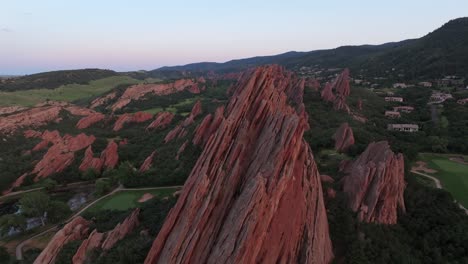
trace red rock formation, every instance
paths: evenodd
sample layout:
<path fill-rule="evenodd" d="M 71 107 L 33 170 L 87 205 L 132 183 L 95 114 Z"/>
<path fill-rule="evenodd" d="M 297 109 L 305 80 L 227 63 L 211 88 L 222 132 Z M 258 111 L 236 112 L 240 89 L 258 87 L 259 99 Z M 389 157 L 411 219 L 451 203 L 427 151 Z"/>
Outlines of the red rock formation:
<path fill-rule="evenodd" d="M 340 94 L 346 97 L 349 96 L 350 92 L 349 75 L 349 69 L 346 68 L 341 74 L 337 76 L 337 77 L 332 84 L 333 89 L 335 89 L 336 93 L 339 94 Z"/>
<path fill-rule="evenodd" d="M 133 211 L 131 215 L 126 218 L 123 222 L 118 224 L 112 231 L 110 231 L 106 234 L 106 238 L 103 242 L 102 245 L 102 249 L 106 251 L 107 250 L 111 249 L 115 244 L 116 243 L 125 237 L 125 236 L 133 231 L 135 227 L 139 225 L 139 221 L 138 218 L 140 210 L 139 208 L 138 208 Z"/>
<path fill-rule="evenodd" d="M 118 163 L 119 158 L 118 153 L 118 146 L 114 141 L 110 141 L 105 149 L 101 154 L 100 158 L 102 162 L 104 167 L 111 169 L 115 168 Z"/>
<path fill-rule="evenodd" d="M 93 230 L 87 239 L 84 240 L 73 257 L 73 264 L 81 264 L 85 263 L 86 259 L 87 253 L 94 249 L 102 249 L 106 251 L 110 249 L 119 241 L 134 230 L 135 227 L 138 226 L 139 222 L 138 218 L 140 210 L 139 207 L 133 211 L 131 215 L 126 218 L 123 222 L 118 224 L 114 229 L 110 231 L 105 233 L 100 233 L 96 231 L 98 230 Z"/>
<path fill-rule="evenodd" d="M 47 124 L 57 119 L 62 108 L 61 106 L 45 106 L 41 107 L 37 107 L 26 110 L 18 113 L 14 113 L 10 115 L 0 117 L 0 133 L 9 134 L 13 133 L 19 128 L 36 128 Z"/>
<path fill-rule="evenodd" d="M 353 162 L 347 166 L 344 170 L 346 174 L 344 178 L 344 191 L 347 195 L 349 199 L 349 205 L 354 212 L 358 212 L 359 221 L 367 222 L 372 222 L 386 224 L 393 224 L 397 223 L 397 209 L 405 211 L 405 207 L 403 194 L 405 189 L 404 174 L 404 158 L 402 154 L 393 154 L 387 141 L 376 142 L 370 143 L 366 150 Z"/>
<path fill-rule="evenodd" d="M 85 171 L 89 169 L 94 169 L 96 172 L 100 172 L 102 168 L 103 162 L 100 158 L 95 158 L 91 146 L 90 146 L 86 149 L 84 157 L 80 166 L 79 165 L 79 170 L 81 171 Z"/>
<path fill-rule="evenodd" d="M 335 110 L 340 111 L 338 110 L 343 110 L 349 114 L 351 113 L 351 111 L 349 107 L 346 102 L 346 97 L 340 94 L 336 95 L 333 106 Z"/>
<path fill-rule="evenodd" d="M 157 154 L 156 151 L 153 151 L 144 161 L 139 170 L 140 172 L 144 172 L 146 171 L 152 166 L 153 160 L 156 154 Z"/>
<path fill-rule="evenodd" d="M 96 229 L 91 232 L 91 233 L 88 238 L 84 240 L 73 257 L 72 260 L 73 264 L 81 264 L 85 263 L 87 253 L 94 249 L 100 248 L 105 235 L 104 233 L 98 233 Z"/>
<path fill-rule="evenodd" d="M 223 120 L 224 106 L 221 106 L 216 109 L 214 117 L 210 114 L 207 115 L 197 128 L 196 128 L 194 137 L 193 142 L 194 145 L 200 145 L 204 146 L 208 140 L 211 135 L 217 130 L 222 120 Z"/>
<path fill-rule="evenodd" d="M 97 112 L 80 119 L 76 125 L 76 128 L 80 129 L 84 129 L 89 127 L 94 124 L 103 120 L 104 120 L 105 116 L 104 114 L 98 113 Z"/>
<path fill-rule="evenodd" d="M 181 146 L 178 151 L 176 156 L 176 160 L 179 160 L 180 156 L 185 150 L 188 144 L 188 140 L 186 140 Z"/>
<path fill-rule="evenodd" d="M 334 180 L 331 176 L 322 174 L 321 176 L 320 174 L 321 182 L 324 183 L 333 183 L 334 181 Z"/>
<path fill-rule="evenodd" d="M 195 81 L 191 79 L 182 79 L 176 81 L 172 83 L 156 84 L 139 84 L 128 87 L 119 99 L 111 106 L 112 112 L 122 108 L 134 100 L 139 100 L 143 97 L 148 94 L 161 95 L 166 95 L 186 90 L 197 93 L 199 93 L 200 89 Z M 196 88 L 192 87 L 196 85 Z"/>
<path fill-rule="evenodd" d="M 41 132 L 33 130 L 27 130 L 25 131 L 24 132 L 24 137 L 29 139 L 30 138 L 41 138 L 42 134 Z"/>
<path fill-rule="evenodd" d="M 320 84 L 317 79 L 313 78 L 307 78 L 306 81 L 305 86 L 312 88 L 314 91 L 318 91 L 320 88 Z"/>
<path fill-rule="evenodd" d="M 362 104 L 363 106 L 362 100 L 360 97 L 357 102 L 357 107 L 359 111 L 362 111 Z"/>
<path fill-rule="evenodd" d="M 240 80 L 230 101 L 218 130 L 211 136 L 184 186 L 177 203 L 168 216 L 144 263 L 286 263 L 290 262 L 309 263 L 329 263 L 333 257 L 319 174 L 310 148 L 303 138 L 303 133 L 309 127 L 302 100 L 302 92 L 298 86 L 299 82 L 291 73 L 278 66 L 260 67 L 247 74 Z M 288 102 L 294 102 L 294 108 Z"/>
<path fill-rule="evenodd" d="M 355 141 L 352 129 L 348 124 L 349 123 L 343 123 L 338 129 L 333 136 L 333 138 L 335 141 L 335 150 L 342 152 L 346 151 L 347 149 L 353 145 L 354 145 Z"/>
<path fill-rule="evenodd" d="M 62 138 L 57 131 L 45 131 L 42 136 L 43 141 L 36 146 L 33 150 L 42 149 L 40 148 L 46 147 L 51 143 L 52 145 L 42 159 L 36 164 L 32 173 L 36 174 L 35 181 L 39 180 L 39 179 L 62 171 L 72 163 L 74 159 L 74 153 L 91 145 L 95 140 L 95 136 L 88 136 L 82 133 L 76 136 L 66 135 Z"/>
<path fill-rule="evenodd" d="M 65 244 L 69 242 L 83 239 L 87 236 L 90 223 L 86 220 L 80 216 L 78 216 L 64 226 L 61 230 L 57 232 L 47 246 L 39 255 L 34 262 L 34 264 L 45 264 L 54 263 L 57 256 Z"/>
<path fill-rule="evenodd" d="M 327 197 L 330 199 L 334 199 L 336 196 L 336 191 L 332 188 L 327 188 Z"/>
<path fill-rule="evenodd" d="M 121 130 L 126 123 L 140 123 L 145 122 L 153 118 L 153 116 L 151 113 L 143 112 L 137 112 L 133 114 L 127 113 L 120 115 L 114 125 L 113 130 L 113 131 L 117 131 Z"/>
<path fill-rule="evenodd" d="M 113 92 L 104 96 L 97 98 L 91 102 L 91 104 L 90 108 L 93 109 L 99 106 L 106 104 L 110 101 L 117 97 L 117 92 Z"/>
<path fill-rule="evenodd" d="M 124 146 L 128 144 L 128 139 L 126 138 L 124 139 L 123 140 L 119 142 L 119 146 Z"/>
<path fill-rule="evenodd" d="M 9 189 L 3 191 L 2 194 L 3 195 L 5 195 L 13 191 L 14 188 L 20 187 L 23 183 L 25 179 L 25 178 L 30 174 L 26 173 L 17 178 L 16 180 L 10 187 Z"/>
<path fill-rule="evenodd" d="M 334 95 L 332 90 L 332 86 L 331 84 L 327 82 L 325 85 L 324 89 L 321 92 L 321 97 L 324 101 L 331 102 L 335 100 L 335 95 Z"/>
<path fill-rule="evenodd" d="M 187 118 L 170 131 L 169 131 L 164 140 L 165 143 L 169 142 L 176 138 L 181 138 L 186 136 L 187 134 L 187 130 L 186 128 L 192 124 L 197 116 L 202 113 L 201 102 L 197 101 L 193 107 L 191 112 Z"/>
<path fill-rule="evenodd" d="M 21 111 L 27 109 L 26 107 L 16 106 L 9 106 L 7 107 L 0 107 L 0 115 L 12 114 L 13 113 Z"/>
<path fill-rule="evenodd" d="M 154 121 L 149 125 L 148 125 L 147 129 L 163 129 L 167 127 L 171 122 L 175 115 L 173 113 L 167 112 L 162 112 L 158 113 Z"/>

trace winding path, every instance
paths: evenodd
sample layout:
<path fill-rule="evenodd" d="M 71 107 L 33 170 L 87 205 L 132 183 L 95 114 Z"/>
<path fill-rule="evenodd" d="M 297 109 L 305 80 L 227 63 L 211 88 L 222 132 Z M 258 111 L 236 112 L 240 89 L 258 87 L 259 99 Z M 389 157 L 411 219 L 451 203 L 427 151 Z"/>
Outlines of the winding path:
<path fill-rule="evenodd" d="M 145 190 L 158 190 L 163 189 L 180 188 L 184 186 L 172 186 L 156 187 L 134 188 L 125 188 L 120 184 L 118 187 L 109 193 L 95 200 L 84 207 L 77 212 L 65 221 L 64 223 L 70 222 L 73 219 L 95 204 L 103 199 L 112 195 L 120 191 Z M 48 229 L 37 234 L 24 240 L 16 246 L 15 252 L 17 260 L 22 260 L 23 258 L 22 254 L 24 246 L 31 240 L 47 233 L 56 229 L 60 225 L 58 224 L 53 226 Z"/>
<path fill-rule="evenodd" d="M 434 177 L 414 170 L 411 170 L 411 172 L 424 177 L 432 179 L 435 182 L 437 190 L 438 189 L 442 189 L 441 181 Z M 456 201 L 455 202 L 459 207 L 461 209 L 468 215 L 468 209 L 466 208 L 460 203 Z"/>

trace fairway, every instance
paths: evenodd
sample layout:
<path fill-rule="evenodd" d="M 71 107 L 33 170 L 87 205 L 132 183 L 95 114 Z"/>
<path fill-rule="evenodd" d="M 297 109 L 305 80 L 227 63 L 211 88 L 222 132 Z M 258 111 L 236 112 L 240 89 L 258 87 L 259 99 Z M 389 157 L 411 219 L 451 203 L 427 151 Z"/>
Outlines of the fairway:
<path fill-rule="evenodd" d="M 127 190 L 120 191 L 100 201 L 88 209 L 89 211 L 110 210 L 126 210 L 132 208 L 138 207 L 143 204 L 137 201 L 142 197 L 143 194 L 148 193 L 160 198 L 171 196 L 179 188 L 165 188 L 167 189 L 147 190 L 133 190 L 125 191 Z"/>
<path fill-rule="evenodd" d="M 429 168 L 437 170 L 437 172 L 429 175 L 436 177 L 441 181 L 443 188 L 450 192 L 457 201 L 460 202 L 463 206 L 468 207 L 468 165 L 466 165 L 450 160 L 450 156 L 446 155 L 430 154 L 420 154 L 421 160 L 427 162 Z"/>
<path fill-rule="evenodd" d="M 100 95 L 122 84 L 133 84 L 143 82 L 127 76 L 114 76 L 93 81 L 86 85 L 74 84 L 64 85 L 55 89 L 42 89 L 40 88 L 32 90 L 26 90 L 11 92 L 0 92 L 0 106 L 9 106 L 13 105 L 32 106 L 36 104 L 47 100 L 72 102 L 79 99 L 88 98 Z"/>

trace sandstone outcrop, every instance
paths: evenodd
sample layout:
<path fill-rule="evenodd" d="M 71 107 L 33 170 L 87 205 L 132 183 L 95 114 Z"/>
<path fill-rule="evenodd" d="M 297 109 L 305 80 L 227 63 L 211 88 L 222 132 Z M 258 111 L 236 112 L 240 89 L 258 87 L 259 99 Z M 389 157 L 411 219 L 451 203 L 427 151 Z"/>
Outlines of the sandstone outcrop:
<path fill-rule="evenodd" d="M 90 108 L 93 109 L 99 106 L 100 106 L 104 105 L 111 101 L 117 97 L 117 92 L 112 92 L 104 96 L 97 98 L 91 102 L 91 104 Z"/>
<path fill-rule="evenodd" d="M 197 82 L 191 79 L 181 79 L 171 83 L 145 84 L 141 84 L 133 85 L 126 89 L 122 95 L 110 108 L 115 111 L 124 107 L 132 101 L 137 100 L 141 100 L 144 96 L 148 94 L 159 95 L 166 95 L 186 90 L 193 93 L 200 93 L 200 89 Z"/>
<path fill-rule="evenodd" d="M 357 102 L 357 108 L 359 111 L 363 111 L 362 110 L 363 103 L 361 98 L 359 98 Z"/>
<path fill-rule="evenodd" d="M 314 91 L 318 91 L 320 88 L 320 84 L 317 79 L 313 78 L 307 78 L 306 81 L 305 86 L 308 87 L 312 88 Z"/>
<path fill-rule="evenodd" d="M 333 102 L 335 100 L 335 96 L 332 90 L 332 86 L 331 84 L 327 82 L 325 85 L 324 89 L 321 92 L 321 98 L 325 101 L 329 102 Z"/>
<path fill-rule="evenodd" d="M 208 140 L 209 138 L 218 128 L 223 119 L 224 107 L 225 106 L 221 106 L 216 109 L 214 116 L 212 114 L 208 114 L 202 121 L 198 127 L 196 128 L 193 140 L 193 144 L 196 145 L 200 145 L 204 146 Z"/>
<path fill-rule="evenodd" d="M 342 152 L 346 151 L 347 149 L 353 145 L 354 145 L 355 141 L 352 129 L 348 124 L 349 123 L 343 123 L 334 134 L 333 138 L 335 142 L 335 150 Z"/>
<path fill-rule="evenodd" d="M 176 138 L 181 138 L 186 136 L 188 132 L 186 128 L 192 124 L 197 116 L 201 114 L 202 110 L 201 101 L 197 101 L 192 108 L 191 112 L 188 117 L 179 124 L 173 129 L 169 131 L 164 140 L 165 143 L 169 142 Z"/>
<path fill-rule="evenodd" d="M 100 172 L 102 168 L 103 164 L 103 161 L 98 157 L 94 157 L 94 154 L 90 145 L 86 150 L 85 153 L 84 157 L 80 166 L 79 165 L 79 170 L 81 171 L 85 171 L 89 169 L 93 169 L 97 172 Z"/>
<path fill-rule="evenodd" d="M 26 109 L 26 107 L 16 106 L 10 106 L 6 107 L 0 107 L 0 115 L 10 114 L 21 111 Z"/>
<path fill-rule="evenodd" d="M 321 182 L 324 183 L 333 183 L 334 181 L 334 180 L 331 176 L 322 174 L 321 176 L 320 174 Z"/>
<path fill-rule="evenodd" d="M 131 113 L 127 113 L 120 115 L 114 125 L 113 130 L 114 131 L 118 131 L 122 129 L 125 124 L 130 123 L 140 123 L 145 122 L 153 118 L 153 116 L 151 113 L 143 112 L 137 112 L 133 114 Z"/>
<path fill-rule="evenodd" d="M 118 151 L 118 145 L 113 140 L 109 142 L 107 146 L 101 154 L 100 158 L 104 167 L 111 169 L 115 168 L 117 165 L 119 160 Z"/>
<path fill-rule="evenodd" d="M 42 135 L 42 141 L 34 147 L 33 151 L 45 148 L 50 144 L 52 144 L 43 157 L 35 166 L 31 174 L 36 174 L 35 181 L 39 180 L 39 179 L 62 171 L 72 163 L 74 159 L 74 153 L 78 151 L 86 148 L 92 144 L 95 140 L 95 136 L 88 136 L 82 133 L 76 136 L 66 135 L 61 137 L 58 131 L 45 131 Z"/>
<path fill-rule="evenodd" d="M 152 165 L 153 161 L 154 158 L 157 153 L 156 151 L 153 151 L 144 161 L 142 165 L 140 166 L 139 171 L 140 172 L 144 172 L 148 170 Z"/>
<path fill-rule="evenodd" d="M 188 140 L 186 140 L 180 147 L 178 150 L 177 154 L 175 159 L 178 160 L 179 160 L 180 156 L 185 150 L 188 144 Z"/>
<path fill-rule="evenodd" d="M 167 112 L 161 112 L 157 114 L 156 117 L 154 121 L 148 125 L 147 129 L 163 129 L 167 127 L 171 122 L 173 119 L 175 115 L 173 113 Z"/>
<path fill-rule="evenodd" d="M 80 129 L 84 129 L 89 127 L 94 124 L 103 120 L 104 120 L 105 116 L 104 114 L 95 112 L 97 113 L 95 113 L 91 114 L 80 119 L 76 125 L 76 128 Z"/>
<path fill-rule="evenodd" d="M 80 216 L 78 216 L 64 226 L 61 230 L 57 232 L 47 246 L 39 255 L 34 262 L 34 264 L 50 264 L 55 262 L 55 259 L 65 244 L 72 241 L 80 240 L 85 239 L 88 233 L 90 222 L 89 222 Z"/>
<path fill-rule="evenodd" d="M 95 230 L 91 232 L 88 238 L 84 240 L 73 257 L 73 264 L 82 264 L 86 262 L 87 253 L 94 249 L 98 249 L 99 248 L 105 251 L 110 249 L 119 241 L 134 230 L 139 224 L 139 220 L 138 220 L 140 209 L 136 208 L 122 223 L 117 224 L 117 226 L 112 230 L 105 233 L 100 233 Z"/>
<path fill-rule="evenodd" d="M 303 133 L 308 127 L 307 115 L 302 102 L 302 91 L 298 86 L 299 80 L 279 66 L 267 66 L 246 73 L 237 84 L 218 128 L 210 138 L 184 186 L 176 204 L 167 217 L 144 263 L 319 263 L 329 263 L 333 257 L 319 174 L 310 148 L 303 138 Z"/>
<path fill-rule="evenodd" d="M 402 154 L 394 154 L 386 141 L 376 142 L 370 143 L 366 149 L 354 162 L 346 164 L 342 168 L 346 174 L 343 180 L 343 188 L 349 199 L 349 206 L 353 211 L 358 213 L 359 220 L 365 222 L 371 222 L 385 224 L 393 224 L 397 223 L 397 214 L 398 208 L 405 212 L 405 207 L 403 194 L 405 189 L 404 172 L 404 158 Z"/>

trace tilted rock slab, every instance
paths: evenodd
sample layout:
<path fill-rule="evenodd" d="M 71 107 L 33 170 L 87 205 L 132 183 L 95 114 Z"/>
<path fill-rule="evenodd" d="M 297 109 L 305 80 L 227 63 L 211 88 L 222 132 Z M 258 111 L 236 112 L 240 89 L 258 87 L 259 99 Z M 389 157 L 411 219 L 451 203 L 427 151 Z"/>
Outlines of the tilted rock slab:
<path fill-rule="evenodd" d="M 343 123 L 334 134 L 333 138 L 335 141 L 335 150 L 341 152 L 345 151 L 355 143 L 355 141 L 352 129 L 349 125 L 348 123 Z"/>
<path fill-rule="evenodd" d="M 394 154 L 386 141 L 376 142 L 370 143 L 364 152 L 352 163 L 343 164 L 342 169 L 346 174 L 344 178 L 344 191 L 347 195 L 349 200 L 349 206 L 354 212 L 358 212 L 358 219 L 364 222 L 371 222 L 385 224 L 396 224 L 397 220 L 398 208 L 405 212 L 404 195 L 405 184 L 404 177 L 404 158 L 402 154 Z"/>
<path fill-rule="evenodd" d="M 260 68 L 243 76 L 235 88 L 219 128 L 209 139 L 201 155 L 187 180 L 175 206 L 170 212 L 144 263 L 329 263 L 333 257 L 319 174 L 310 148 L 303 138 L 303 133 L 308 127 L 307 115 L 302 102 L 302 90 L 297 88 L 299 81 L 289 72 L 278 66 L 269 66 Z"/>

